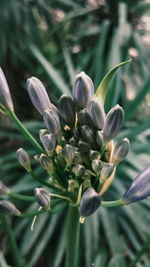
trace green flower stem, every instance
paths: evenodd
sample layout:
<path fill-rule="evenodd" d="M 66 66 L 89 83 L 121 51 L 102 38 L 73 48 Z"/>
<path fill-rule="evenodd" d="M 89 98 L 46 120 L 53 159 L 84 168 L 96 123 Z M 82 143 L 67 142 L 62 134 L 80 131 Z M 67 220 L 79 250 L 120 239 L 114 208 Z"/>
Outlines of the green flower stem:
<path fill-rule="evenodd" d="M 44 151 L 37 141 L 34 138 L 30 133 L 24 126 L 20 121 L 13 111 L 9 110 L 8 109 L 8 114 L 11 119 L 13 120 L 17 127 L 26 138 L 34 147 L 38 153 L 43 153 Z"/>
<path fill-rule="evenodd" d="M 31 170 L 29 173 L 36 181 L 42 185 L 44 185 L 48 187 L 51 187 L 51 184 L 50 184 L 42 179 L 41 179 Z"/>
<path fill-rule="evenodd" d="M 29 213 L 21 213 L 17 216 L 19 217 L 26 218 L 33 217 L 39 215 L 48 211 L 49 210 L 47 210 L 43 208 L 44 209 L 39 210 L 35 210 Z"/>
<path fill-rule="evenodd" d="M 8 216 L 4 215 L 1 216 L 2 225 L 8 240 L 8 245 L 10 249 L 12 256 L 14 260 L 14 264 L 12 264 L 16 267 L 23 267 L 27 266 L 24 262 L 18 249 L 15 238 L 14 239 L 14 235 L 10 225 L 9 218 Z"/>
<path fill-rule="evenodd" d="M 137 253 L 135 256 L 135 257 L 131 263 L 130 263 L 129 267 L 133 267 L 137 266 L 137 262 L 138 263 L 140 259 L 145 253 L 146 251 L 148 254 L 148 250 L 150 246 L 150 239 L 147 240 L 149 241 L 146 241 L 139 251 Z"/>
<path fill-rule="evenodd" d="M 118 199 L 120 200 L 112 201 L 102 201 L 101 204 L 102 207 L 113 207 L 122 206 L 128 203 L 124 203 L 122 199 Z"/>
<path fill-rule="evenodd" d="M 66 223 L 67 223 L 66 228 L 66 260 L 65 267 L 78 267 L 79 251 L 79 239 L 80 229 L 79 216 L 79 212 L 77 208 L 73 207 L 70 206 L 68 210 L 67 220 Z"/>
<path fill-rule="evenodd" d="M 72 200 L 70 198 L 57 194 L 50 193 L 50 197 L 51 196 L 62 199 L 69 200 L 67 201 L 72 202 Z"/>
<path fill-rule="evenodd" d="M 33 196 L 28 196 L 16 193 L 11 191 L 12 192 L 8 193 L 9 196 L 13 198 L 20 199 L 20 200 L 32 202 L 36 200 L 35 199 Z"/>

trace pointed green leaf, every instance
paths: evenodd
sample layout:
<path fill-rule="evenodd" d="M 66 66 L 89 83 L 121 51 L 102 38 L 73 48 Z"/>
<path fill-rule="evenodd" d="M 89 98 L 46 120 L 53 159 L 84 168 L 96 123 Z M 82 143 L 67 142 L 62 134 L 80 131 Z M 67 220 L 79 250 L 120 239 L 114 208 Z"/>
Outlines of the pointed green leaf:
<path fill-rule="evenodd" d="M 109 86 L 109 84 L 113 76 L 118 68 L 122 66 L 131 62 L 132 60 L 131 58 L 130 60 L 123 62 L 119 64 L 114 67 L 105 75 L 103 79 L 100 83 L 96 91 L 95 96 L 100 98 L 104 103 L 105 99 Z"/>

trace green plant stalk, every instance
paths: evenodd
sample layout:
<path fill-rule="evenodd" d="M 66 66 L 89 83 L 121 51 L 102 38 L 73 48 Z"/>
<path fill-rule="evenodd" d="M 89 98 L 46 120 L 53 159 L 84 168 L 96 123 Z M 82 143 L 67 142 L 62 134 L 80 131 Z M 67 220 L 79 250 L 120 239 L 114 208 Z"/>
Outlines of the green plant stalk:
<path fill-rule="evenodd" d="M 138 261 L 139 261 L 143 254 L 147 251 L 148 254 L 148 250 L 150 246 L 150 239 L 148 239 L 148 241 L 144 243 L 144 244 L 141 248 L 137 253 L 134 259 L 130 264 L 129 267 L 133 267 L 137 266 Z"/>
<path fill-rule="evenodd" d="M 113 201 L 102 201 L 100 205 L 100 206 L 105 207 L 114 207 L 121 206 L 129 204 L 122 201 L 124 200 L 120 199 L 119 200 Z"/>
<path fill-rule="evenodd" d="M 79 244 L 80 228 L 79 217 L 79 213 L 78 208 L 70 206 L 68 210 L 67 220 L 66 223 L 67 223 L 66 228 L 66 258 L 65 267 L 70 267 L 70 266 L 74 267 L 78 267 L 79 251 Z"/>
<path fill-rule="evenodd" d="M 44 153 L 44 151 L 37 141 L 34 138 L 30 133 L 24 126 L 18 118 L 13 111 L 9 110 L 8 109 L 7 113 L 12 120 L 15 124 L 17 127 L 26 138 L 33 146 L 39 154 L 40 153 Z"/>
<path fill-rule="evenodd" d="M 32 202 L 36 200 L 35 199 L 33 196 L 28 196 L 16 193 L 11 191 L 12 192 L 8 193 L 8 197 L 9 196 L 13 198 L 20 199 L 20 200 Z"/>
<path fill-rule="evenodd" d="M 52 187 L 51 184 L 50 184 L 42 179 L 39 178 L 33 171 L 32 169 L 30 172 L 29 170 L 29 174 L 39 183 L 48 187 Z"/>
<path fill-rule="evenodd" d="M 14 235 L 10 225 L 8 216 L 4 215 L 2 215 L 1 218 L 2 224 L 6 235 L 8 240 L 8 244 L 13 258 L 14 260 L 14 266 L 17 267 L 23 267 L 23 266 L 25 267 L 25 265 L 23 261 L 23 259 L 21 259 L 21 256 L 17 246 L 16 241 L 14 237 Z"/>
<path fill-rule="evenodd" d="M 44 209 L 39 210 L 35 210 L 29 213 L 21 213 L 18 215 L 16 216 L 20 217 L 25 218 L 33 217 L 39 215 L 48 211 L 49 210 L 47 210 L 43 208 Z"/>

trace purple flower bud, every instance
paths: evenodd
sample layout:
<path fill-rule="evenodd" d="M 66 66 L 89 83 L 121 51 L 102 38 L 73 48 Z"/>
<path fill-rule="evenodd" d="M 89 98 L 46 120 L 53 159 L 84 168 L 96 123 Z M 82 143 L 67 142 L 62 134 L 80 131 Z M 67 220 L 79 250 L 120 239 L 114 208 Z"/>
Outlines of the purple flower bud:
<path fill-rule="evenodd" d="M 17 217 L 20 213 L 20 211 L 16 208 L 14 204 L 9 201 L 5 200 L 0 200 L 0 213 L 2 213 L 10 215 L 17 215 Z"/>
<path fill-rule="evenodd" d="M 72 163 L 74 156 L 74 151 L 73 146 L 72 146 L 68 144 L 66 144 L 63 149 L 62 152 L 63 155 L 66 161 L 68 166 L 70 166 Z"/>
<path fill-rule="evenodd" d="M 77 164 L 74 168 L 73 170 L 76 176 L 79 177 L 84 174 L 85 170 L 85 167 L 83 165 Z"/>
<path fill-rule="evenodd" d="M 96 159 L 94 160 L 92 160 L 92 168 L 97 175 L 100 174 L 102 167 L 102 162 L 100 160 Z"/>
<path fill-rule="evenodd" d="M 113 151 L 112 158 L 111 162 L 116 165 L 117 164 L 124 159 L 127 154 L 129 150 L 130 144 L 129 140 L 126 138 L 122 139 L 118 144 L 117 143 Z"/>
<path fill-rule="evenodd" d="M 75 102 L 75 103 L 79 110 L 80 110 L 87 107 L 88 102 L 90 101 L 94 93 L 94 88 L 93 83 L 89 76 L 84 73 L 85 72 L 82 72 L 76 76 L 75 79 L 73 89 L 73 98 Z"/>
<path fill-rule="evenodd" d="M 53 110 L 52 109 L 50 110 L 46 110 L 44 113 L 44 122 L 46 126 L 50 133 L 55 134 L 53 135 L 58 135 L 60 133 L 61 129 L 59 117 L 57 113 Z"/>
<path fill-rule="evenodd" d="M 68 96 L 65 94 L 61 96 L 59 100 L 58 107 L 60 115 L 66 123 L 66 124 L 70 126 L 74 126 L 76 117 L 76 114 L 75 105 L 73 101 L 70 96 Z"/>
<path fill-rule="evenodd" d="M 48 154 L 48 155 L 52 155 L 51 154 L 55 148 L 56 143 L 56 139 L 54 135 L 52 134 L 47 134 L 43 136 L 43 141 L 42 143 L 44 148 Z"/>
<path fill-rule="evenodd" d="M 108 142 L 109 141 L 113 139 L 116 136 L 120 129 L 121 128 L 124 117 L 124 112 L 122 108 L 117 104 L 109 111 L 105 119 L 104 127 L 103 131 L 103 135 L 104 141 Z"/>
<path fill-rule="evenodd" d="M 81 216 L 87 217 L 88 216 L 89 216 L 95 212 L 99 207 L 101 202 L 100 195 L 97 193 L 96 192 L 91 186 L 90 188 L 86 190 L 82 196 L 80 203 L 80 212 Z"/>
<path fill-rule="evenodd" d="M 91 118 L 93 124 L 97 130 L 103 129 L 105 118 L 105 114 L 103 106 L 100 101 L 99 98 L 95 98 L 93 99 L 89 102 L 89 103 L 87 108 Z"/>
<path fill-rule="evenodd" d="M 4 74 L 1 68 L 0 69 L 0 106 L 1 104 L 3 109 L 3 107 L 12 111 L 14 110 L 13 105 L 13 104 L 10 93 L 8 85 Z"/>
<path fill-rule="evenodd" d="M 16 155 L 17 155 L 17 159 L 21 166 L 24 167 L 29 173 L 31 170 L 31 168 L 30 159 L 26 151 L 22 148 L 20 148 L 19 150 L 18 148 Z"/>
<path fill-rule="evenodd" d="M 9 194 L 10 190 L 7 186 L 4 185 L 2 181 L 0 181 L 0 194 L 6 195 Z"/>
<path fill-rule="evenodd" d="M 95 138 L 93 130 L 87 125 L 83 125 L 82 127 L 81 125 L 81 132 L 83 139 L 91 144 L 95 144 Z"/>
<path fill-rule="evenodd" d="M 150 196 L 150 165 L 148 165 L 141 171 L 133 181 L 128 189 L 123 195 L 121 199 L 126 204 L 139 201 L 144 199 Z"/>
<path fill-rule="evenodd" d="M 27 80 L 27 89 L 30 99 L 32 103 L 39 112 L 42 116 L 43 115 L 45 110 L 50 109 L 52 109 L 52 105 L 49 98 L 45 88 L 41 81 L 37 78 L 36 77 L 32 77 Z"/>
<path fill-rule="evenodd" d="M 82 110 L 80 110 L 80 112 L 78 114 L 78 121 L 80 125 L 87 125 L 92 126 L 92 124 L 93 126 L 92 121 L 88 112 L 86 108 Z"/>
<path fill-rule="evenodd" d="M 52 159 L 50 159 L 47 155 L 43 154 L 41 154 L 39 158 L 40 163 L 42 168 L 45 169 L 50 175 L 53 171 L 53 163 Z"/>
<path fill-rule="evenodd" d="M 114 170 L 114 165 L 110 163 L 106 163 L 102 168 L 101 170 L 100 177 L 100 182 L 103 183 L 106 179 L 110 177 Z"/>
<path fill-rule="evenodd" d="M 50 203 L 50 194 L 48 190 L 44 188 L 35 188 L 34 190 L 34 194 L 37 201 L 40 206 L 45 208 L 49 207 Z"/>

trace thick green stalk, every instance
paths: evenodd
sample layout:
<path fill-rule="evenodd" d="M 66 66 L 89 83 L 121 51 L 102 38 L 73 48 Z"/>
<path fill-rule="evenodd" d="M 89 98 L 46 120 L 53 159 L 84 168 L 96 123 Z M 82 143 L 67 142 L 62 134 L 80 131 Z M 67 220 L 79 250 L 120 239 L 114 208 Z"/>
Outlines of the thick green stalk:
<path fill-rule="evenodd" d="M 101 206 L 106 207 L 113 207 L 122 206 L 128 203 L 124 203 L 120 198 L 119 200 L 113 201 L 103 201 L 101 202 Z"/>
<path fill-rule="evenodd" d="M 8 193 L 9 196 L 13 198 L 20 199 L 20 200 L 32 202 L 35 201 L 35 197 L 31 196 L 28 196 L 16 193 L 11 191 L 12 192 Z"/>
<path fill-rule="evenodd" d="M 76 207 L 72 207 L 70 206 L 68 210 L 66 230 L 66 260 L 65 267 L 78 267 L 79 251 L 79 245 L 80 229 L 79 216 L 79 212 L 77 208 Z"/>
<path fill-rule="evenodd" d="M 9 110 L 8 113 L 9 117 L 13 120 L 17 127 L 26 138 L 34 147 L 38 153 L 43 153 L 44 151 L 37 141 L 34 138 L 30 133 L 24 126 L 20 121 L 13 111 Z"/>
<path fill-rule="evenodd" d="M 17 267 L 25 267 L 25 265 L 22 258 L 21 259 L 21 255 L 18 249 L 14 235 L 9 222 L 9 217 L 5 215 L 2 215 L 1 217 L 2 225 L 3 227 L 8 240 L 8 245 L 11 252 L 12 256 L 14 260 L 14 266 Z"/>

